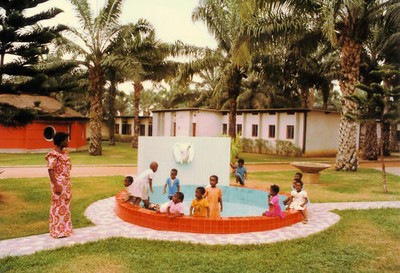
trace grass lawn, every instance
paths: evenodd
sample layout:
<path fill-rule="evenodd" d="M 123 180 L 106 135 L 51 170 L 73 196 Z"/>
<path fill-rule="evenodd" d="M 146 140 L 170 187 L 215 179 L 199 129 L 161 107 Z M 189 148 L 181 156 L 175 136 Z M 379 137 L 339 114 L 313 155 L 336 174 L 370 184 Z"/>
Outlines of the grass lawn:
<path fill-rule="evenodd" d="M 0 240 L 44 233 L 48 233 L 48 223 L 50 203 L 50 188 L 48 178 L 35 178 L 31 179 L 4 179 L 0 180 Z M 91 225 L 91 223 L 84 215 L 84 211 L 89 205 L 97 200 L 103 199 L 112 196 L 123 188 L 123 176 L 119 177 L 90 177 L 72 178 L 73 194 L 71 207 L 72 211 L 72 219 L 74 228 L 82 227 Z"/>
<path fill-rule="evenodd" d="M 137 149 L 133 149 L 131 146 L 131 143 L 122 143 L 120 142 L 116 143 L 116 146 L 109 146 L 107 142 L 103 142 L 102 146 L 103 150 L 103 156 L 90 156 L 87 151 L 70 152 L 71 160 L 74 165 L 94 165 L 117 164 L 137 164 Z M 32 154 L 34 153 L 12 154 L 1 153 L 0 158 L 1 166 L 31 165 L 45 165 L 46 163 L 44 158 L 46 153 Z"/>
<path fill-rule="evenodd" d="M 10 257 L 0 260 L 0 272 L 162 272 L 339 272 L 399 272 L 400 266 L 400 260 L 396 253 L 400 253 L 400 209 L 381 209 L 380 210 L 344 211 L 336 212 L 342 216 L 340 222 L 327 230 L 318 234 L 302 239 L 263 245 L 227 246 L 207 246 L 196 244 L 116 238 L 50 251 L 43 251 L 30 256 L 16 257 Z"/>
<path fill-rule="evenodd" d="M 326 170 L 321 173 L 321 182 L 318 184 L 306 184 L 305 188 L 309 195 L 312 202 L 325 202 L 380 201 L 400 200 L 400 177 L 395 175 L 387 174 L 387 180 L 389 193 L 383 193 L 382 180 L 382 176 L 380 171 L 371 169 L 360 169 L 356 172 L 339 172 L 332 170 Z M 286 192 L 290 192 L 290 187 L 295 171 L 283 171 L 279 172 L 265 172 L 249 173 L 248 181 L 248 185 L 255 186 L 262 189 L 268 190 L 271 184 L 276 184 L 281 187 L 281 191 Z"/>
<path fill-rule="evenodd" d="M 48 214 L 50 203 L 50 194 L 48 178 L 34 178 L 30 179 L 0 179 L 0 240 L 48 232 Z M 330 171 L 324 171 L 321 176 L 322 184 L 312 185 L 305 185 L 312 202 L 370 201 L 381 200 L 400 200 L 400 177 L 388 175 L 388 188 L 391 193 L 383 194 L 380 183 L 381 176 L 379 171 L 365 169 L 361 169 L 356 173 L 350 173 Z M 72 178 L 73 192 L 72 210 L 73 224 L 75 228 L 91 225 L 90 221 L 84 217 L 84 211 L 92 202 L 115 195 L 122 187 L 123 176 L 115 176 L 113 177 L 89 177 Z M 284 172 L 249 173 L 249 184 L 255 185 L 260 188 L 268 189 L 272 182 L 280 185 L 283 191 L 288 192 L 294 171 Z"/>

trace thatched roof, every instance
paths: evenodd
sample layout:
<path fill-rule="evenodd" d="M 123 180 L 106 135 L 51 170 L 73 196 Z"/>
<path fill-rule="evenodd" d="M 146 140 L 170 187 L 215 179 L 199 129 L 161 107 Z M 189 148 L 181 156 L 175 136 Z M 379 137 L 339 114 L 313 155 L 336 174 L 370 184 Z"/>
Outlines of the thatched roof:
<path fill-rule="evenodd" d="M 68 107 L 63 107 L 62 103 L 54 98 L 46 96 L 32 95 L 28 95 L 24 94 L 20 95 L 8 94 L 0 94 L 0 103 L 5 103 L 21 109 L 27 108 L 36 110 L 39 113 L 38 118 L 81 118 L 79 119 L 85 118 L 83 115 Z"/>

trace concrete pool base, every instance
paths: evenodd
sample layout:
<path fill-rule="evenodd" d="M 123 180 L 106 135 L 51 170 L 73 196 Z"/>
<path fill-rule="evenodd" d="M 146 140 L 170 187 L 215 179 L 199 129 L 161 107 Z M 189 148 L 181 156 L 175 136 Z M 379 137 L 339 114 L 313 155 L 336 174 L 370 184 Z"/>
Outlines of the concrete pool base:
<path fill-rule="evenodd" d="M 340 218 L 337 214 L 330 212 L 330 210 L 393 208 L 400 208 L 400 201 L 327 203 L 314 203 L 310 205 L 309 224 L 295 224 L 291 226 L 269 231 L 240 234 L 230 234 L 226 235 L 214 234 L 202 234 L 161 231 L 140 227 L 123 221 L 114 214 L 115 197 L 105 199 L 100 200 L 89 206 L 85 212 L 86 217 L 90 219 L 96 226 L 74 229 L 74 234 L 68 238 L 60 239 L 53 239 L 48 233 L 44 234 L 5 240 L 0 241 L 0 258 L 7 256 L 17 256 L 33 254 L 38 251 L 54 249 L 64 246 L 71 246 L 75 244 L 85 243 L 113 237 L 120 237 L 142 239 L 186 242 L 212 245 L 219 244 L 234 244 L 238 245 L 251 244 L 263 244 L 272 243 L 306 237 L 322 231 L 328 228 L 338 222 Z"/>

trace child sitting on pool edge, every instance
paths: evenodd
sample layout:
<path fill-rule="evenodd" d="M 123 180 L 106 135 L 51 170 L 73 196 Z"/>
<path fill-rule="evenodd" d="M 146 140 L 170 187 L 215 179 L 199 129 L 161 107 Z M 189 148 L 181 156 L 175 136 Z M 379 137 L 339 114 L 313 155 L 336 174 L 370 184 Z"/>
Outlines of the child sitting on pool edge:
<path fill-rule="evenodd" d="M 165 213 L 166 218 L 167 217 L 172 218 L 180 217 L 184 215 L 184 208 L 183 206 L 184 194 L 180 192 L 176 192 L 173 196 L 171 201 L 169 201 L 167 206 L 163 206 L 162 205 L 158 212 Z"/>
<path fill-rule="evenodd" d="M 288 203 L 288 209 L 293 209 L 299 211 L 300 211 L 303 216 L 303 222 L 304 224 L 308 223 L 308 219 L 307 212 L 305 205 L 307 204 L 308 200 L 307 192 L 303 189 L 303 182 L 299 181 L 298 180 L 295 184 L 295 188 L 296 189 L 291 192 L 291 196 L 287 199 Z"/>
<path fill-rule="evenodd" d="M 282 218 L 282 219 L 285 217 L 281 209 L 279 200 L 279 196 L 278 194 L 280 189 L 278 185 L 271 185 L 270 187 L 270 191 L 268 195 L 268 200 L 269 210 L 263 213 L 262 215 L 265 216 L 272 217 L 276 217 L 278 216 Z"/>
<path fill-rule="evenodd" d="M 199 217 L 210 217 L 210 212 L 209 205 L 207 201 L 203 196 L 205 193 L 205 188 L 203 187 L 197 187 L 195 191 L 195 198 L 192 202 L 190 208 L 190 216 Z"/>

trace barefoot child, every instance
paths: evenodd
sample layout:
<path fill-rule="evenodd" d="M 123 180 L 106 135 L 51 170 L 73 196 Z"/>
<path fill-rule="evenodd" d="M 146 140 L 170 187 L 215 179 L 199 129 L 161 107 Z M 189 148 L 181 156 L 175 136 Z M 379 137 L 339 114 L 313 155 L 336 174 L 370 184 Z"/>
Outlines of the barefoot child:
<path fill-rule="evenodd" d="M 167 186 L 168 188 L 168 197 L 171 201 L 176 192 L 180 192 L 180 182 L 178 178 L 177 179 L 178 170 L 176 169 L 172 169 L 170 173 L 170 177 L 168 177 L 164 186 L 163 193 L 164 195 L 166 192 Z"/>
<path fill-rule="evenodd" d="M 176 192 L 173 196 L 171 201 L 169 201 L 166 211 L 160 210 L 161 213 L 166 213 L 166 217 L 173 218 L 180 217 L 184 215 L 184 210 L 183 203 L 182 203 L 184 199 L 184 194 L 180 192 Z"/>
<path fill-rule="evenodd" d="M 271 185 L 270 189 L 270 193 L 268 195 L 268 200 L 269 210 L 263 213 L 262 215 L 265 216 L 272 217 L 276 217 L 278 216 L 282 218 L 282 219 L 285 217 L 283 213 L 282 212 L 279 202 L 279 195 L 278 195 L 280 188 L 279 190 L 279 186 L 275 185 Z"/>
<path fill-rule="evenodd" d="M 220 219 L 220 214 L 223 210 L 222 194 L 222 190 L 221 189 L 216 187 L 216 186 L 218 182 L 218 176 L 214 175 L 211 175 L 209 181 L 210 179 L 210 187 L 207 188 L 205 193 L 204 196 L 207 200 L 210 207 L 210 218 L 215 219 Z"/>
<path fill-rule="evenodd" d="M 132 202 L 134 201 L 133 190 L 133 177 L 131 176 L 126 176 L 124 179 L 124 183 L 126 193 L 127 191 L 127 196 L 124 201 L 125 202 Z"/>
<path fill-rule="evenodd" d="M 197 187 L 195 193 L 195 198 L 192 202 L 190 208 L 190 216 L 199 217 L 208 217 L 210 216 L 210 212 L 209 205 L 207 201 L 203 196 L 205 193 L 205 188 L 203 187 Z"/>
<path fill-rule="evenodd" d="M 149 190 L 153 193 L 152 182 L 154 175 L 158 168 L 158 164 L 157 162 L 153 162 L 149 165 L 149 169 L 145 170 L 134 179 L 133 188 L 133 194 L 135 197 L 135 206 L 139 206 L 140 202 L 143 201 L 145 209 L 146 207 L 147 209 L 150 203 L 149 196 Z"/>
<path fill-rule="evenodd" d="M 303 223 L 305 224 L 308 222 L 307 211 L 305 207 L 306 203 L 307 205 L 308 199 L 307 192 L 303 190 L 303 184 L 300 180 L 295 183 L 295 190 L 292 191 L 288 201 L 288 209 L 292 209 L 297 210 L 301 212 L 303 216 Z"/>
<path fill-rule="evenodd" d="M 235 172 L 234 174 L 236 178 L 236 183 L 239 183 L 243 186 L 245 182 L 246 179 L 247 181 L 247 170 L 245 166 L 244 165 L 244 161 L 243 159 L 239 159 L 238 162 L 238 164 L 236 165 L 232 163 L 230 164 L 231 168 L 235 170 Z"/>

